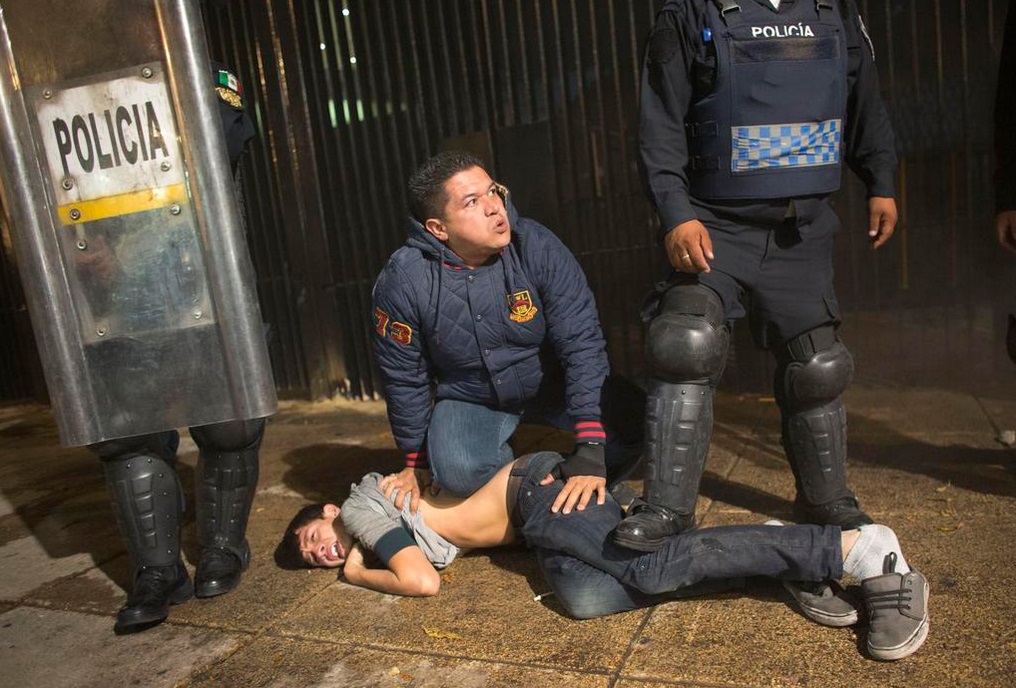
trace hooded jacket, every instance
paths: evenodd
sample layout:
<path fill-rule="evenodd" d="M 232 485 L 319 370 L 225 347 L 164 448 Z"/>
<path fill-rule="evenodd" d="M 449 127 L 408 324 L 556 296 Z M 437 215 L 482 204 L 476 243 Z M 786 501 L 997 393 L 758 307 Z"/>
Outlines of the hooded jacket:
<path fill-rule="evenodd" d="M 485 265 L 472 269 L 414 219 L 410 220 L 408 241 L 389 258 L 373 289 L 373 350 L 383 378 L 390 424 L 398 447 L 412 459 L 417 452 L 423 453 L 433 402 L 449 398 L 517 412 L 536 394 L 555 356 L 565 373 L 565 405 L 576 424 L 600 420 L 600 392 L 609 367 L 593 294 L 575 257 L 552 232 L 534 220 L 520 217 L 512 202 L 505 201 L 512 235 L 509 245 Z"/>

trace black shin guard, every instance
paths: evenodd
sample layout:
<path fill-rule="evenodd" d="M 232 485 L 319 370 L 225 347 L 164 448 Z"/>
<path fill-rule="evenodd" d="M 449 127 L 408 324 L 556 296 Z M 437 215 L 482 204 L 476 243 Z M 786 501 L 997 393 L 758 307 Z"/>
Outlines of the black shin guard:
<path fill-rule="evenodd" d="M 794 474 L 797 492 L 807 504 L 816 505 L 826 504 L 852 496 L 846 485 L 846 457 L 847 453 L 846 414 L 841 398 L 809 410 L 784 413 L 782 423 L 782 443 Z"/>
<path fill-rule="evenodd" d="M 804 334 L 784 344 L 776 372 L 774 388 L 782 416 L 782 443 L 794 474 L 796 487 L 795 514 L 798 519 L 814 523 L 856 527 L 872 521 L 861 509 L 847 486 L 846 471 L 847 447 L 847 422 L 841 395 L 849 384 L 853 371 L 852 358 L 844 345 L 837 339 L 833 326 L 826 326 Z"/>
<path fill-rule="evenodd" d="M 634 504 L 623 521 L 614 529 L 612 536 L 615 543 L 628 549 L 647 552 L 655 551 L 671 536 L 694 528 L 696 501 L 711 437 L 713 388 L 705 384 L 675 384 L 651 381 L 647 406 L 647 424 L 645 501 Z"/>
<path fill-rule="evenodd" d="M 246 566 L 249 553 L 245 535 L 250 512 L 258 481 L 259 465 L 258 455 L 264 428 L 264 420 L 231 423 L 192 429 L 191 433 L 199 447 L 196 507 L 198 541 L 203 549 L 218 548 L 234 553 Z"/>
<path fill-rule="evenodd" d="M 645 499 L 651 505 L 662 506 L 694 518 L 696 501 L 710 443 L 713 423 L 713 386 L 705 384 L 673 384 L 655 381 L 650 382 L 646 415 L 647 425 Z"/>
<path fill-rule="evenodd" d="M 712 434 L 714 386 L 722 373 L 730 339 L 722 300 L 713 290 L 701 285 L 677 284 L 654 302 L 656 310 L 649 325 L 646 344 L 646 360 L 650 378 L 646 407 L 645 455 L 646 465 L 644 503 L 633 505 L 629 513 L 612 533 L 614 543 L 638 551 L 655 551 L 671 536 L 694 528 L 697 497 Z"/>
<path fill-rule="evenodd" d="M 160 433 L 148 437 L 106 442 L 91 448 L 102 458 L 105 478 L 120 532 L 125 540 L 135 574 L 143 567 L 176 565 L 181 559 L 180 527 L 184 504 L 182 489 L 173 465 L 173 438 L 170 433 Z"/>
<path fill-rule="evenodd" d="M 118 612 L 114 629 L 118 634 L 138 631 L 159 623 L 168 616 L 170 605 L 185 602 L 193 596 L 193 587 L 181 556 L 180 530 L 184 501 L 181 485 L 173 464 L 178 437 L 174 431 L 147 436 L 108 441 L 90 448 L 103 459 L 104 475 L 120 532 L 124 538 L 131 561 L 132 573 L 131 589 L 125 604 Z"/>

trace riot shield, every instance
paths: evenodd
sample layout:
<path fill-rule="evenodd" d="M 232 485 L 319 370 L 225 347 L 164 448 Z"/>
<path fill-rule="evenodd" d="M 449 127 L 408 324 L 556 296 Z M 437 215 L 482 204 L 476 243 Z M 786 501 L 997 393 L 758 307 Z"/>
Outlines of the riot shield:
<path fill-rule="evenodd" d="M 62 443 L 73 446 L 181 427 L 268 416 L 276 410 L 276 399 L 245 236 L 217 108 L 215 86 L 196 0 L 0 0 L 0 189 Z"/>

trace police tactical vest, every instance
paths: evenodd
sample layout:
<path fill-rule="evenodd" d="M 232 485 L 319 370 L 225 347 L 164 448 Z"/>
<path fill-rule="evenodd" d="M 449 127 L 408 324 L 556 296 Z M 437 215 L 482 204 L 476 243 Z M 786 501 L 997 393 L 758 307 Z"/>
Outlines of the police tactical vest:
<path fill-rule="evenodd" d="M 708 21 L 702 37 L 708 51 L 712 42 L 716 56 L 716 79 L 714 92 L 692 104 L 686 125 L 690 155 L 691 194 L 702 199 L 746 199 L 791 197 L 832 193 L 839 187 L 841 146 L 847 97 L 847 52 L 842 19 L 832 0 L 784 0 L 778 13 L 755 0 L 714 0 L 707 5 Z"/>

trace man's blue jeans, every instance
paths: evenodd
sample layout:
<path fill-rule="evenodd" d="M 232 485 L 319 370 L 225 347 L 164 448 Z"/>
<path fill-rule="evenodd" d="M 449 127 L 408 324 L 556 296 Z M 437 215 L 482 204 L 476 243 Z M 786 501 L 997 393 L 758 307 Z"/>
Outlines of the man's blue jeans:
<path fill-rule="evenodd" d="M 619 506 L 609 495 L 603 505 L 589 504 L 585 510 L 554 514 L 549 509 L 563 484 L 559 480 L 545 487 L 538 484 L 561 458 L 557 453 L 543 452 L 533 457 L 516 499 L 524 524 L 522 533 L 528 545 L 534 549 L 548 583 L 569 614 L 577 618 L 591 618 L 652 605 L 681 595 L 681 591 L 704 582 L 758 576 L 792 580 L 821 581 L 842 576 L 841 534 L 840 527 L 808 525 L 766 526 L 728 526 L 704 529 L 673 536 L 655 553 L 641 553 L 616 546 L 608 535 L 624 516 Z"/>
<path fill-rule="evenodd" d="M 509 440 L 521 422 L 552 426 L 569 431 L 573 429 L 572 420 L 563 406 L 541 405 L 540 401 L 515 409 L 503 410 L 458 400 L 444 399 L 435 404 L 428 430 L 427 445 L 430 468 L 434 478 L 446 491 L 458 496 L 468 496 L 487 483 L 500 468 L 515 458 Z M 635 420 L 626 419 L 629 438 L 622 437 L 610 421 L 622 413 L 605 413 L 604 423 L 608 438 L 605 448 L 606 464 L 609 470 L 633 464 L 642 452 L 642 420 L 644 409 L 644 397 L 639 400 L 642 405 L 634 410 Z M 611 383 L 605 385 L 605 395 L 611 394 Z"/>

